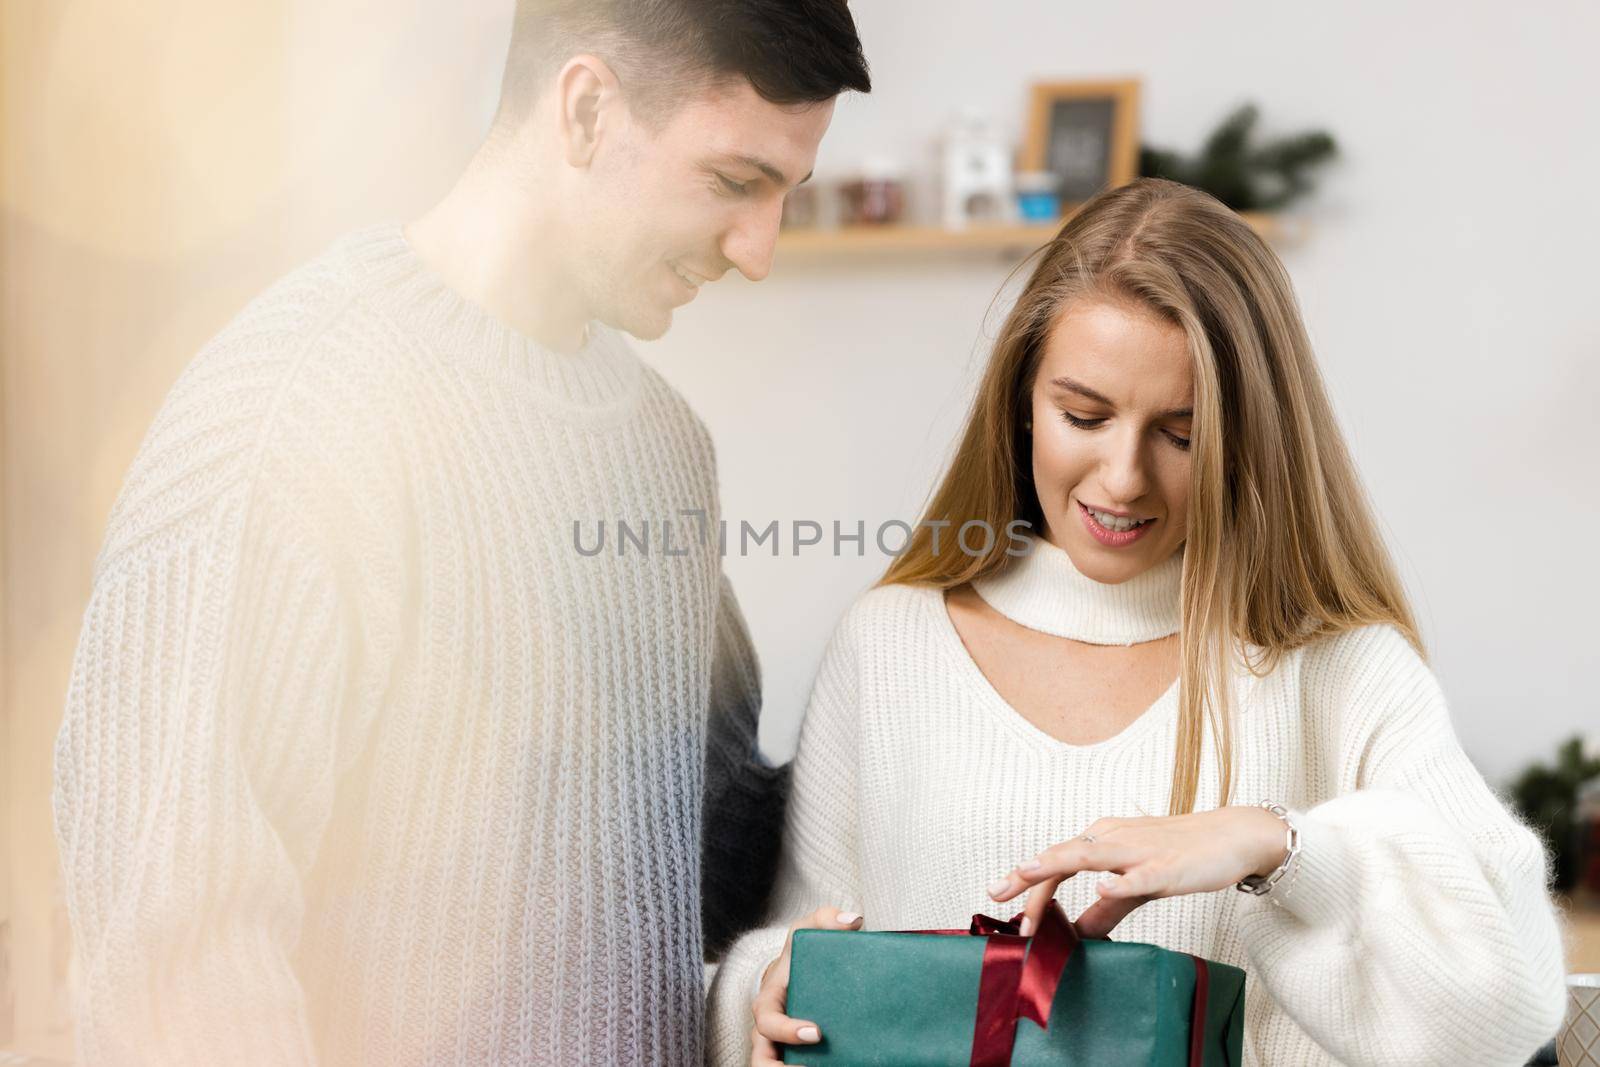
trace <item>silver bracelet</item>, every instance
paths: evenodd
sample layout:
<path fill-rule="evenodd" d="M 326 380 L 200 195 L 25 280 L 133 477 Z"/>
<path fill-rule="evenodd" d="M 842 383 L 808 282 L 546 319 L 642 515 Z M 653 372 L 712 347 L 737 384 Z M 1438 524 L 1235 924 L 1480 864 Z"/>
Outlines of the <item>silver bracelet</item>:
<path fill-rule="evenodd" d="M 1282 821 L 1286 829 L 1286 856 L 1276 869 L 1267 875 L 1248 875 L 1236 884 L 1236 889 L 1257 896 L 1265 896 L 1290 872 L 1301 849 L 1299 830 L 1290 821 L 1286 807 L 1271 801 L 1263 800 L 1258 804 Z"/>

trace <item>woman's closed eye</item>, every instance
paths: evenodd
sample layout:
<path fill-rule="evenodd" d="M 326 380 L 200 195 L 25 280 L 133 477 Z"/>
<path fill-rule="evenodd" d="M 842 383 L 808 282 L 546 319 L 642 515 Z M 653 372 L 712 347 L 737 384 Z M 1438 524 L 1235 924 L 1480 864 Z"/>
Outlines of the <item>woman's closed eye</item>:
<path fill-rule="evenodd" d="M 1063 420 L 1076 428 L 1088 430 L 1097 428 L 1107 422 L 1108 418 L 1103 416 L 1093 417 L 1088 417 L 1076 415 L 1063 408 L 1060 413 Z M 1166 428 L 1162 428 L 1161 432 L 1173 446 L 1182 451 L 1188 451 L 1191 444 L 1189 437 Z"/>
<path fill-rule="evenodd" d="M 1104 417 L 1080 417 L 1062 408 L 1061 415 L 1064 421 L 1079 429 L 1092 429 L 1101 425 L 1108 420 Z"/>

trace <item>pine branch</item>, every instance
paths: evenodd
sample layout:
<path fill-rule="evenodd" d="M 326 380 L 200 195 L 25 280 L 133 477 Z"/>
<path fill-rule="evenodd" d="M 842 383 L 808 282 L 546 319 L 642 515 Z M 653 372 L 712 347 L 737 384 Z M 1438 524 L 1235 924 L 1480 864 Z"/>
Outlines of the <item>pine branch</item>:
<path fill-rule="evenodd" d="M 1331 135 L 1322 131 L 1310 131 L 1277 138 L 1256 146 L 1251 144 L 1260 110 L 1252 103 L 1243 104 L 1227 116 L 1205 140 L 1200 152 L 1192 159 L 1172 150 L 1141 146 L 1140 174 L 1171 179 L 1209 192 L 1235 211 L 1276 210 L 1306 194 L 1312 187 L 1311 172 L 1337 156 L 1337 145 Z"/>

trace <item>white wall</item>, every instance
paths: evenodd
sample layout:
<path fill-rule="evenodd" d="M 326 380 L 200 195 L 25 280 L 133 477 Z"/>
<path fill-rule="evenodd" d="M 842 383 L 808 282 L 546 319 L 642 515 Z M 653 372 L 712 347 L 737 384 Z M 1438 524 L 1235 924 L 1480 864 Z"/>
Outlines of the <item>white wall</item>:
<path fill-rule="evenodd" d="M 1238 101 L 1258 100 L 1268 129 L 1329 128 L 1344 151 L 1304 209 L 1315 231 L 1283 249 L 1336 402 L 1413 592 L 1467 750 L 1492 777 L 1503 777 L 1581 725 L 1600 731 L 1591 605 L 1600 593 L 1591 529 L 1600 515 L 1588 472 L 1599 451 L 1589 409 L 1600 392 L 1600 320 L 1591 312 L 1600 211 L 1588 189 L 1600 167 L 1600 81 L 1591 60 L 1600 14 L 1592 0 L 1545 0 L 1519 12 L 1487 0 L 1289 5 L 1258 0 L 1138 0 L 1109 4 L 1017 0 L 853 0 L 877 88 L 842 101 L 819 160 L 819 175 L 838 174 L 869 153 L 924 161 L 935 133 L 957 108 L 976 104 L 1020 132 L 1030 80 L 1131 75 L 1142 77 L 1144 140 L 1188 150 Z M 704 290 L 664 340 L 640 347 L 695 403 L 718 439 L 725 511 L 733 520 L 912 521 L 948 453 L 987 350 L 984 319 L 1010 263 L 972 254 L 844 264 L 782 260 L 759 286 L 732 277 Z M 269 86 L 274 183 L 251 202 L 252 223 L 206 232 L 207 248 L 259 249 L 258 270 L 229 276 L 229 287 L 247 294 L 353 225 L 415 213 L 443 192 L 488 125 L 512 1 L 302 0 L 278 8 Z M 869 545 L 868 557 L 731 557 L 727 563 L 759 645 L 768 687 L 764 741 L 779 755 L 790 751 L 816 661 L 840 612 L 886 563 Z M 150 413 L 195 344 L 227 317 L 207 304 L 205 323 L 188 312 L 156 373 L 133 367 L 122 432 L 100 467 L 107 500 Z M 230 146 L 198 126 L 188 147 L 197 176 L 222 164 Z M 184 64 L 219 54 L 199 28 Z"/>
<path fill-rule="evenodd" d="M 946 116 L 972 102 L 1020 127 L 1028 80 L 1134 74 L 1144 79 L 1144 140 L 1190 149 L 1235 102 L 1256 99 L 1270 128 L 1327 127 L 1344 151 L 1304 209 L 1316 227 L 1308 239 L 1283 250 L 1341 417 L 1408 581 L 1466 749 L 1491 778 L 1503 778 L 1580 726 L 1600 732 L 1594 612 L 1600 585 L 1595 547 L 1600 333 L 1593 292 L 1600 214 L 1590 187 L 1600 167 L 1600 78 L 1592 64 L 1600 7 L 1578 0 L 1517 11 L 1498 3 L 1286 5 L 1255 0 L 1083 4 L 1046 1 L 856 0 L 855 9 L 877 86 L 872 96 L 842 101 L 818 165 L 824 175 L 880 150 L 919 160 Z M 735 519 L 912 520 L 950 449 L 987 346 L 981 324 L 1006 267 L 983 256 L 849 265 L 783 262 L 758 286 L 731 279 L 706 289 L 646 355 L 687 392 L 718 438 L 725 512 Z M 758 641 L 768 687 L 764 741 L 773 752 L 789 752 L 816 661 L 839 613 L 885 564 L 869 546 L 869 558 L 731 556 L 726 562 Z"/>

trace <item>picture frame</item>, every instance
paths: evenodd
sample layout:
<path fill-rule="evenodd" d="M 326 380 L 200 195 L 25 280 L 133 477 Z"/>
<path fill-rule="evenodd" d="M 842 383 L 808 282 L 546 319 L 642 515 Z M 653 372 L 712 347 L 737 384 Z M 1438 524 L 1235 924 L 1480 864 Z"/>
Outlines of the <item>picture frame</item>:
<path fill-rule="evenodd" d="M 1064 210 L 1084 202 L 1100 191 L 1132 181 L 1138 174 L 1140 82 L 1136 79 L 1045 82 L 1032 84 L 1026 137 L 1022 154 L 1022 170 L 1055 173 L 1060 183 L 1059 194 Z"/>

